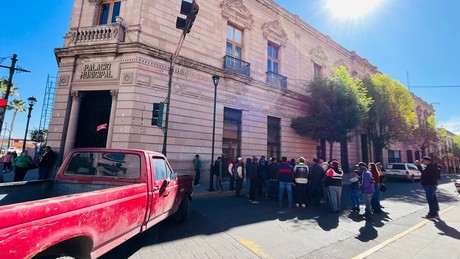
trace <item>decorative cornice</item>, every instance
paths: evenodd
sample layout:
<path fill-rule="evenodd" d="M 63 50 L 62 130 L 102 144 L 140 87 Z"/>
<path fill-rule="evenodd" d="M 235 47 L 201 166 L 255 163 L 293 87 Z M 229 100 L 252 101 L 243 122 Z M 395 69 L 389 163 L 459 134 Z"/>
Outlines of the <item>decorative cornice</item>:
<path fill-rule="evenodd" d="M 230 21 L 235 23 L 238 25 L 243 26 L 248 29 L 251 29 L 252 25 L 254 21 L 253 16 L 249 10 L 245 7 L 242 1 L 243 0 L 224 0 L 222 4 L 221 5 L 222 12 L 222 16 L 226 18 Z"/>
<path fill-rule="evenodd" d="M 327 64 L 328 60 L 328 59 L 325 53 L 321 47 L 319 46 L 310 51 L 310 57 L 312 61 L 323 66 Z"/>
<path fill-rule="evenodd" d="M 288 39 L 287 36 L 286 32 L 284 30 L 280 25 L 278 20 L 274 20 L 276 21 L 269 22 L 264 24 L 262 29 L 263 31 L 263 37 L 268 40 L 278 44 L 283 47 L 285 47 Z"/>
<path fill-rule="evenodd" d="M 88 1 L 90 4 L 99 5 L 101 2 L 101 0 L 88 0 Z"/>

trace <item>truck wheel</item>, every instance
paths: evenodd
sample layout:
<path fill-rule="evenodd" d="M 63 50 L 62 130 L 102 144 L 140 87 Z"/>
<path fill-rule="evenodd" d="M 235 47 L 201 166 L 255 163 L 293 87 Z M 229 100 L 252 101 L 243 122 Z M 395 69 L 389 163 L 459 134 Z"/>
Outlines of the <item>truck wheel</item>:
<path fill-rule="evenodd" d="M 179 206 L 178 210 L 174 215 L 174 219 L 176 222 L 181 223 L 185 222 L 188 216 L 189 212 L 189 198 L 186 196 L 184 196 Z"/>

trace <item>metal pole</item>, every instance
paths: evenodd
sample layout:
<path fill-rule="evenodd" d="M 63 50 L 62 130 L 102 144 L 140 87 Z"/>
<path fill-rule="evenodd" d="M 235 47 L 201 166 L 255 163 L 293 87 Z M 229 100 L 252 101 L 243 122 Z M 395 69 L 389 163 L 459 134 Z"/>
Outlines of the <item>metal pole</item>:
<path fill-rule="evenodd" d="M 26 146 L 26 142 L 28 130 L 30 120 L 31 116 L 31 112 L 33 108 L 31 107 L 34 105 L 29 104 L 29 110 L 28 108 L 29 112 L 28 113 L 26 126 L 24 139 L 23 142 L 22 151 L 25 151 Z"/>
<path fill-rule="evenodd" d="M 213 174 L 212 170 L 214 161 L 214 156 L 215 138 L 215 133 L 216 115 L 216 108 L 217 90 L 217 83 L 213 81 L 214 83 L 215 88 L 214 95 L 214 103 L 213 118 L 212 137 L 212 141 L 211 160 L 211 165 L 210 176 L 209 187 L 208 191 L 213 192 L 211 191 L 215 191 L 213 188 Z"/>
<path fill-rule="evenodd" d="M 169 69 L 168 91 L 165 103 L 167 105 L 166 110 L 165 123 L 163 128 L 164 134 L 164 138 L 162 150 L 162 153 L 165 157 L 167 154 L 167 149 L 168 127 L 169 123 L 170 103 L 171 94 L 172 82 L 172 78 L 173 76 L 175 59 L 176 59 L 184 41 L 186 35 L 185 31 L 181 36 L 175 52 L 171 57 Z"/>

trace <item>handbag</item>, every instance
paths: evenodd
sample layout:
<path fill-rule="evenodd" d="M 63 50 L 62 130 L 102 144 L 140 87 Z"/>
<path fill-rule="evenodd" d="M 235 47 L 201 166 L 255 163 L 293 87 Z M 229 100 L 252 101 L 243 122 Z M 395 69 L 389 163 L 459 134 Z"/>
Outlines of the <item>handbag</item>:
<path fill-rule="evenodd" d="M 387 190 L 387 186 L 386 185 L 382 183 L 380 187 L 380 191 L 382 192 L 386 192 Z"/>

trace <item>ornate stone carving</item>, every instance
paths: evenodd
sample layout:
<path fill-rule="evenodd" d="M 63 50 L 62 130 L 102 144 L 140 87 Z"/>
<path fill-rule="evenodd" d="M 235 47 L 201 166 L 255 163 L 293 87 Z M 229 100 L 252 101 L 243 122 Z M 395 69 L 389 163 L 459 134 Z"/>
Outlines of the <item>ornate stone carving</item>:
<path fill-rule="evenodd" d="M 112 96 L 112 100 L 114 101 L 117 100 L 118 94 L 118 90 L 110 90 L 110 95 Z"/>
<path fill-rule="evenodd" d="M 70 93 L 72 100 L 72 101 L 76 102 L 80 102 L 84 95 L 84 94 L 79 91 L 71 91 Z"/>
<path fill-rule="evenodd" d="M 253 16 L 250 12 L 244 5 L 242 0 L 224 0 L 222 4 L 221 5 L 222 12 L 222 16 L 235 23 L 243 26 L 246 28 L 251 29 L 252 25 L 254 21 Z"/>
<path fill-rule="evenodd" d="M 328 59 L 325 53 L 322 49 L 321 47 L 316 47 L 310 51 L 310 56 L 312 61 L 318 64 L 322 65 L 326 65 L 326 64 L 328 61 Z"/>
<path fill-rule="evenodd" d="M 62 86 L 67 86 L 69 84 L 70 76 L 71 75 L 61 75 L 59 78 L 59 85 Z"/>
<path fill-rule="evenodd" d="M 285 47 L 288 39 L 287 40 L 287 35 L 283 28 L 282 28 L 277 20 L 275 21 L 269 22 L 264 24 L 262 30 L 263 28 L 263 37 L 268 40 L 278 44 L 283 47 Z"/>
<path fill-rule="evenodd" d="M 90 4 L 99 5 L 101 2 L 101 0 L 88 0 L 88 1 Z"/>
<path fill-rule="evenodd" d="M 132 73 L 127 73 L 123 74 L 122 79 L 122 84 L 131 84 L 133 81 L 133 73 L 131 72 Z"/>
<path fill-rule="evenodd" d="M 345 66 L 346 68 L 346 65 L 343 59 L 341 59 L 337 61 L 334 63 L 335 68 L 336 67 L 340 67 Z"/>

